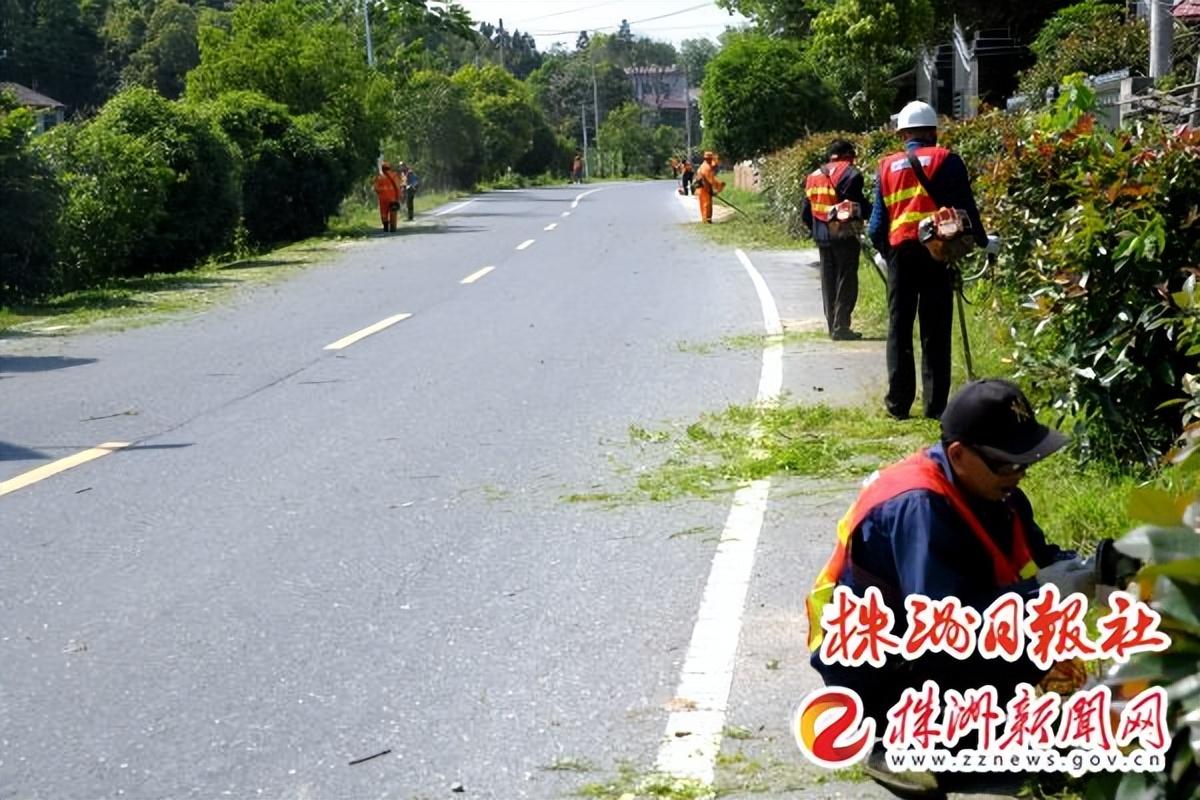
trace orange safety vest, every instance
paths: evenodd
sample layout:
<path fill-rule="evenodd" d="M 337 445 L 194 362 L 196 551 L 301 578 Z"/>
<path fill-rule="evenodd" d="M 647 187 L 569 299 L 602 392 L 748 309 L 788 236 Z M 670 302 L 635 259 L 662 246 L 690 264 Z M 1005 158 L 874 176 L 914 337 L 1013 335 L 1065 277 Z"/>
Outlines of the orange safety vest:
<path fill-rule="evenodd" d="M 890 219 L 889 242 L 893 248 L 906 241 L 918 241 L 918 222 L 936 212 L 938 206 L 921 185 L 908 160 L 908 150 L 887 157 L 879 163 L 879 181 L 883 203 Z M 950 152 L 947 148 L 933 146 L 916 148 L 915 154 L 919 160 L 927 177 L 931 180 Z"/>
<path fill-rule="evenodd" d="M 805 193 L 809 201 L 813 217 L 823 222 L 828 222 L 829 211 L 839 200 L 836 187 L 851 164 L 847 161 L 836 161 L 826 165 L 824 169 L 817 169 L 806 178 Z"/>
<path fill-rule="evenodd" d="M 823 608 L 831 601 L 840 576 L 849 557 L 850 537 L 870 512 L 880 505 L 907 491 L 926 490 L 944 497 L 992 558 L 994 579 L 997 587 L 1008 586 L 1036 574 L 1038 569 L 1030 551 L 1023 523 L 1017 513 L 1013 512 L 1012 551 L 1004 555 L 972 511 L 964 495 L 945 474 L 942 467 L 924 450 L 875 474 L 837 525 L 837 545 L 819 574 L 806 601 L 806 608 L 809 627 L 808 645 L 811 652 L 817 652 L 824 635 L 820 622 Z"/>

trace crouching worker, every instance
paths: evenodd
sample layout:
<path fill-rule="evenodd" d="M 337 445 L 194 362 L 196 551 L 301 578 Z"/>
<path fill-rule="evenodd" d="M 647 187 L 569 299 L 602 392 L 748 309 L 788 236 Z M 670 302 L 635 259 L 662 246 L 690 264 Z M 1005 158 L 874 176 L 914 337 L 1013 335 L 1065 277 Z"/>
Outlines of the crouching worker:
<path fill-rule="evenodd" d="M 1025 600 L 1034 600 L 1043 584 L 1055 584 L 1061 597 L 1079 591 L 1090 597 L 1095 587 L 1093 572 L 1075 554 L 1048 543 L 1019 484 L 1029 467 L 1063 447 L 1068 437 L 1037 422 L 1027 399 L 1014 383 L 989 378 L 968 383 L 949 402 L 941 419 L 941 441 L 872 476 L 839 524 L 834 552 L 820 573 L 807 600 L 811 660 L 826 684 L 854 690 L 862 700 L 864 716 L 875 720 L 877 744 L 865 763 L 866 772 L 879 783 L 909 795 L 936 794 L 938 776 L 931 772 L 890 770 L 880 743 L 887 728 L 888 712 L 899 703 L 906 688 L 920 692 L 926 681 L 933 681 L 943 693 L 996 686 L 999 709 L 1015 696 L 1017 683 L 1039 684 L 1048 675 L 1022 652 L 1015 662 L 970 653 L 965 660 L 942 652 L 922 654 L 911 660 L 888 654 L 882 666 L 831 664 L 820 658 L 822 611 L 833 602 L 835 587 L 845 587 L 861 598 L 873 587 L 896 618 L 891 634 L 902 639 L 908 626 L 905 599 L 918 594 L 937 601 L 952 597 L 981 614 L 1004 593 L 1013 592 Z"/>
<path fill-rule="evenodd" d="M 389 163 L 383 161 L 380 173 L 376 176 L 373 187 L 378 199 L 382 227 L 385 232 L 396 230 L 397 216 L 404 193 L 403 186 L 400 179 L 393 172 Z"/>

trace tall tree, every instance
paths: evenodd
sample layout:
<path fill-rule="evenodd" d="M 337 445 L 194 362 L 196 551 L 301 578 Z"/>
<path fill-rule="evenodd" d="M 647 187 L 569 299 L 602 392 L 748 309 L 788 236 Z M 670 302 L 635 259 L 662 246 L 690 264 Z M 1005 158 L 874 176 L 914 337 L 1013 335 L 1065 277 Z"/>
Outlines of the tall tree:
<path fill-rule="evenodd" d="M 17 82 L 53 97 L 74 110 L 88 109 L 104 99 L 97 92 L 97 67 L 102 46 L 96 30 L 82 14 L 78 0 L 1 0 L 0 5 L 0 49 L 7 53 L 0 61 L 0 79 Z"/>
<path fill-rule="evenodd" d="M 699 86 L 703 81 L 706 67 L 709 62 L 717 53 L 719 49 L 715 43 L 708 39 L 687 39 L 682 41 L 679 50 L 680 62 L 686 69 L 691 86 Z"/>
<path fill-rule="evenodd" d="M 822 65 L 822 76 L 843 100 L 860 123 L 873 124 L 883 121 L 890 112 L 895 90 L 889 80 L 896 74 L 910 68 L 918 48 L 928 41 L 934 26 L 934 11 L 931 0 L 833 0 L 813 19 L 810 49 L 814 63 Z"/>
<path fill-rule="evenodd" d="M 753 20 L 758 30 L 769 35 L 779 35 L 799 39 L 804 38 L 808 33 L 814 13 L 811 8 L 820 4 L 807 0 L 717 0 L 717 4 L 729 11 L 739 13 Z"/>
<path fill-rule="evenodd" d="M 795 41 L 756 34 L 743 34 L 736 37 L 709 63 L 700 100 L 705 132 L 705 144 L 735 161 L 786 146 L 807 133 L 832 127 L 842 122 L 837 106 L 807 63 L 802 46 Z"/>
<path fill-rule="evenodd" d="M 123 71 L 124 83 L 141 85 L 156 89 L 161 94 L 174 100 L 183 93 L 186 74 L 199 63 L 197 16 L 191 7 L 176 0 L 161 0 L 154 6 L 147 26 L 145 40 L 137 51 L 132 54 L 129 64 Z"/>

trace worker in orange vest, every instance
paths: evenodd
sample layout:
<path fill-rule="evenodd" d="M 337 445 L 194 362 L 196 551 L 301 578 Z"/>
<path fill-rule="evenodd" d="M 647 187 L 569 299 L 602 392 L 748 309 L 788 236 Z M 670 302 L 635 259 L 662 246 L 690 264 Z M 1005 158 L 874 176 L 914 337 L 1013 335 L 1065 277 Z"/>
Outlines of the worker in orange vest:
<path fill-rule="evenodd" d="M 705 151 L 703 155 L 703 161 L 695 175 L 693 187 L 699 201 L 701 218 L 704 223 L 712 223 L 713 207 L 713 196 L 720 193 L 726 186 L 716 176 L 719 160 L 713 151 Z"/>
<path fill-rule="evenodd" d="M 837 138 L 830 145 L 826 154 L 827 162 L 808 176 L 801 211 L 801 219 L 811 232 L 819 252 L 821 268 L 821 286 L 828 333 L 833 340 L 859 340 L 863 335 L 851 329 L 851 315 L 856 305 L 859 291 L 858 275 L 861 247 L 859 239 L 865 219 L 870 216 L 871 207 L 864 195 L 864 176 L 855 165 L 856 153 L 853 143 Z"/>
<path fill-rule="evenodd" d="M 951 384 L 951 350 L 953 273 L 948 264 L 935 259 L 919 238 L 919 223 L 943 207 L 963 210 L 970 223 L 970 234 L 981 247 L 989 243 L 974 199 L 966 166 L 958 155 L 937 144 L 938 116 L 928 103 L 912 101 L 900 111 L 896 128 L 905 144 L 903 150 L 883 158 L 879 164 L 874 205 L 868 226 L 868 237 L 887 261 L 889 326 L 886 352 L 889 389 L 885 398 L 886 411 L 894 418 L 907 419 L 916 391 L 912 328 L 919 317 L 922 354 L 922 395 L 924 416 L 937 419 L 945 407 Z M 925 179 L 918 177 L 912 163 L 920 164 Z"/>
<path fill-rule="evenodd" d="M 941 418 L 941 442 L 873 475 L 838 525 L 833 553 L 817 577 L 806 603 L 810 660 L 827 684 L 857 692 L 865 715 L 875 720 L 880 736 L 886 727 L 886 716 L 907 689 L 921 690 L 925 681 L 933 681 L 943 691 L 996 687 L 1002 709 L 1022 681 L 1036 686 L 1049 672 L 1023 655 L 1014 661 L 984 658 L 979 652 L 962 660 L 945 653 L 927 653 L 909 661 L 898 655 L 888 656 L 882 665 L 833 663 L 820 657 L 825 636 L 820 619 L 841 586 L 860 598 L 875 588 L 895 615 L 896 625 L 887 633 L 901 639 L 907 630 L 905 599 L 917 595 L 940 601 L 951 597 L 981 614 L 1003 595 L 1012 592 L 1027 601 L 1037 597 L 1043 585 L 1054 584 L 1062 598 L 1076 592 L 1091 596 L 1096 586 L 1096 572 L 1075 554 L 1048 543 L 1034 516 L 1031 503 L 1018 486 L 1029 467 L 1064 447 L 1068 437 L 1038 422 L 1026 397 L 1015 384 L 998 378 L 969 382 L 950 400 Z M 864 768 L 873 779 L 909 796 L 935 793 L 935 775 L 891 772 L 879 748 L 869 756 Z"/>
<path fill-rule="evenodd" d="M 384 232 L 396 230 L 397 214 L 404 196 L 403 182 L 393 172 L 389 163 L 385 161 L 381 165 L 380 173 L 376 176 L 373 188 L 378 197 L 380 216 Z"/>

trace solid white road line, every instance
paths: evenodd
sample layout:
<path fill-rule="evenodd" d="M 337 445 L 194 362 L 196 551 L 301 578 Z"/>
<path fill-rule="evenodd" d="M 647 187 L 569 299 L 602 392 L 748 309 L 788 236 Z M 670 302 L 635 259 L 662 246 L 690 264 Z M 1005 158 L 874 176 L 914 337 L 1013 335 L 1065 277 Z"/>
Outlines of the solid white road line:
<path fill-rule="evenodd" d="M 770 489 L 770 479 L 756 480 L 737 490 L 715 553 L 675 696 L 681 709 L 670 713 L 656 763 L 658 771 L 708 784 L 713 782 L 734 671 L 745 601 Z M 774 300 L 764 280 L 740 248 L 735 252 L 758 292 L 768 343 L 764 350 L 756 403 L 763 406 L 777 404 L 782 386 L 782 327 Z"/>
<path fill-rule="evenodd" d="M 435 212 L 434 216 L 438 216 L 454 212 L 475 201 L 472 199 L 451 207 Z"/>
<path fill-rule="evenodd" d="M 572 204 L 572 209 L 577 208 L 581 199 L 591 194 L 602 190 L 603 187 L 583 192 L 576 196 Z"/>
<path fill-rule="evenodd" d="M 487 266 L 464 278 L 459 282 L 462 284 L 469 284 L 473 283 L 494 270 L 495 266 Z"/>
<path fill-rule="evenodd" d="M 519 251 L 526 249 L 536 241 L 533 239 L 528 239 L 518 245 L 515 249 Z"/>
<path fill-rule="evenodd" d="M 557 226 L 557 223 L 551 223 L 545 227 L 544 230 L 546 231 L 550 231 L 554 230 Z"/>
<path fill-rule="evenodd" d="M 102 457 L 129 446 L 128 442 L 108 442 L 41 466 L 4 481 L 0 483 L 0 497 L 72 468 Z"/>
<path fill-rule="evenodd" d="M 323 350 L 338 350 L 343 349 L 360 340 L 412 316 L 412 313 L 402 313 L 390 317 L 340 339 L 324 347 Z"/>

